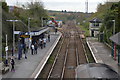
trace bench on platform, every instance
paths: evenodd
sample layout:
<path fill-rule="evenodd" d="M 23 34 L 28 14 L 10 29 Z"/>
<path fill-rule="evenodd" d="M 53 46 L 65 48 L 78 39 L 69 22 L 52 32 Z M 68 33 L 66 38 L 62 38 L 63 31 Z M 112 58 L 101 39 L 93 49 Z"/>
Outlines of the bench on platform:
<path fill-rule="evenodd" d="M 5 66 L 3 62 L 1 62 L 0 65 L 0 74 L 4 74 L 9 71 L 9 66 Z"/>

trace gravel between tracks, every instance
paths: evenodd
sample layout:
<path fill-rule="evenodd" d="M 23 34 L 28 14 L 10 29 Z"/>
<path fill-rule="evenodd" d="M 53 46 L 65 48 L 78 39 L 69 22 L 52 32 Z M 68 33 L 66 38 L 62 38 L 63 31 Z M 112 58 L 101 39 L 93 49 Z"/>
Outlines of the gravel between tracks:
<path fill-rule="evenodd" d="M 77 59 L 79 64 L 83 64 L 87 63 L 86 56 L 84 50 L 83 44 L 81 39 L 80 37 L 80 33 L 78 32 L 79 30 L 77 29 L 75 24 L 73 24 L 75 23 L 71 21 L 65 24 L 67 25 L 63 27 L 62 30 L 63 36 L 61 42 L 59 42 L 59 43 L 54 51 L 52 55 L 54 56 L 54 59 L 56 55 L 59 54 L 55 63 L 55 67 L 54 65 L 53 70 L 50 75 L 50 78 L 61 78 L 62 73 L 64 73 L 63 78 L 71 78 L 75 79 L 75 69 L 77 66 Z M 42 71 L 40 75 L 39 74 L 39 78 L 47 78 L 48 75 L 50 71 L 50 69 L 53 63 L 49 63 L 49 60 L 45 67 Z M 59 44 L 61 43 L 64 38 L 63 44 L 61 45 Z M 58 51 L 60 47 L 61 46 L 61 48 L 59 52 Z M 66 57 L 66 64 L 65 61 L 65 57 Z M 65 55 L 66 55 L 67 52 L 67 58 Z M 64 65 L 65 62 L 65 66 Z"/>

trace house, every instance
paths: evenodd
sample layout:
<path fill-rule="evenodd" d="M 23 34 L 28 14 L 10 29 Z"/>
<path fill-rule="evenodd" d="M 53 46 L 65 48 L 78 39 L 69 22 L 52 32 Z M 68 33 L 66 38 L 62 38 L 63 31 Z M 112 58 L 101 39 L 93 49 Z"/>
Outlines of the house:
<path fill-rule="evenodd" d="M 95 37 L 99 34 L 99 30 L 102 24 L 102 21 L 100 20 L 101 19 L 95 18 L 94 19 L 90 21 L 89 26 L 90 35 L 91 37 Z"/>

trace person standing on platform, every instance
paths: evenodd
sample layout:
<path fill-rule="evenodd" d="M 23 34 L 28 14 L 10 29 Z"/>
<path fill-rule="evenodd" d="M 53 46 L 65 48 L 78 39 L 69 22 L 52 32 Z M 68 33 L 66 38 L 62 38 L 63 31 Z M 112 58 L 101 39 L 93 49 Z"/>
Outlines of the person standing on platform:
<path fill-rule="evenodd" d="M 43 49 L 43 40 L 41 39 L 39 40 L 41 49 Z"/>
<path fill-rule="evenodd" d="M 15 71 L 14 67 L 15 63 L 14 59 L 12 57 L 10 61 L 11 65 L 11 71 Z"/>
<path fill-rule="evenodd" d="M 45 49 L 46 46 L 46 38 L 43 39 L 43 45 Z"/>
<path fill-rule="evenodd" d="M 34 52 L 34 45 L 32 43 L 31 48 L 31 53 L 33 56 Z"/>
<path fill-rule="evenodd" d="M 55 28 L 55 35 L 57 32 L 57 28 Z"/>
<path fill-rule="evenodd" d="M 34 48 L 35 46 L 35 54 L 37 54 L 37 50 L 38 46 L 36 42 Z"/>
<path fill-rule="evenodd" d="M 25 59 L 27 59 L 26 52 L 27 54 L 26 48 L 26 44 L 24 44 L 23 50 L 24 48 Z"/>
<path fill-rule="evenodd" d="M 13 48 L 11 48 L 12 56 L 14 56 Z"/>
<path fill-rule="evenodd" d="M 50 43 L 50 34 L 48 34 L 48 40 Z"/>

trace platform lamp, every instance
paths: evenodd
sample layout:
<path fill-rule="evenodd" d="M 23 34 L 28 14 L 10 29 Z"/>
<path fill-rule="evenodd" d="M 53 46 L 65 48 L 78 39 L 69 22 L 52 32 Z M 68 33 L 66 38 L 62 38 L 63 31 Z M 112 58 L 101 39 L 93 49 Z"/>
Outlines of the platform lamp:
<path fill-rule="evenodd" d="M 112 52 L 111 56 L 115 58 L 113 59 L 116 60 L 116 45 L 113 41 L 112 43 Z M 115 20 L 112 20 L 113 24 L 114 22 L 113 27 L 113 35 L 115 35 Z"/>
<path fill-rule="evenodd" d="M 13 22 L 13 50 L 12 48 L 13 51 L 12 56 L 14 56 L 15 50 L 15 37 L 14 33 L 15 29 L 15 22 L 21 21 L 19 20 L 7 20 L 5 21 Z"/>
<path fill-rule="evenodd" d="M 32 18 L 28 17 L 28 31 L 30 36 L 29 41 L 29 48 L 30 50 L 31 43 L 31 39 L 32 37 L 30 33 L 31 32 L 30 27 L 30 20 L 34 18 Z"/>
<path fill-rule="evenodd" d="M 6 45 L 5 49 L 6 53 L 6 58 L 5 63 L 7 67 L 8 65 L 8 44 L 7 33 L 6 35 Z"/>

